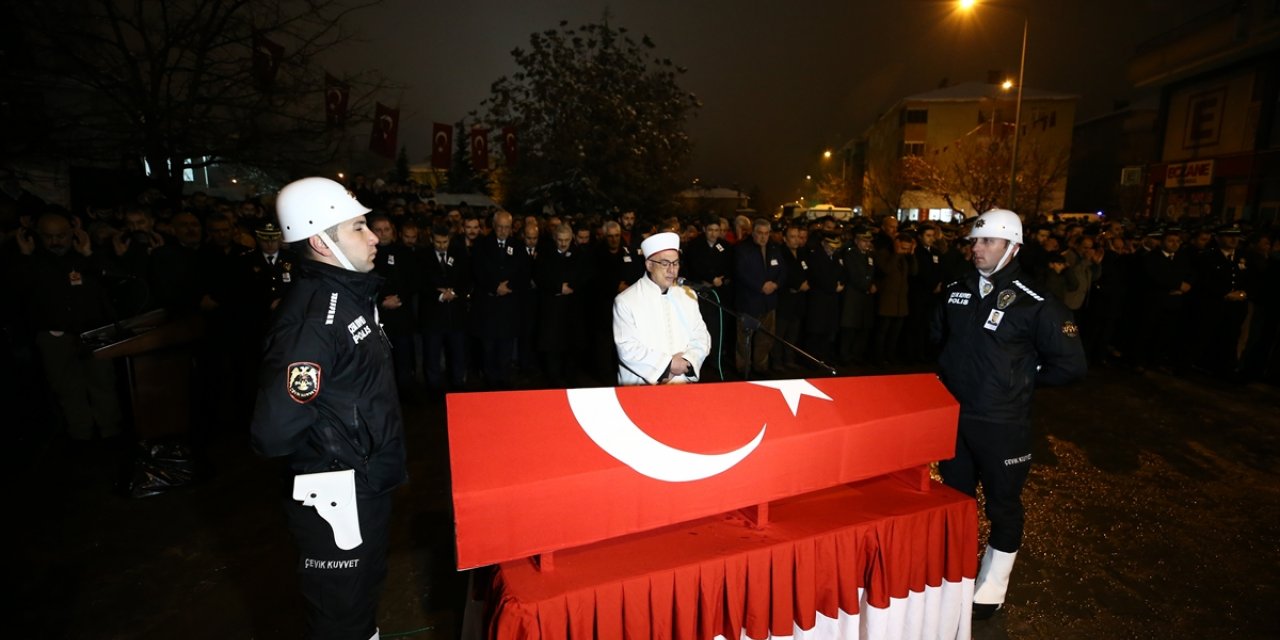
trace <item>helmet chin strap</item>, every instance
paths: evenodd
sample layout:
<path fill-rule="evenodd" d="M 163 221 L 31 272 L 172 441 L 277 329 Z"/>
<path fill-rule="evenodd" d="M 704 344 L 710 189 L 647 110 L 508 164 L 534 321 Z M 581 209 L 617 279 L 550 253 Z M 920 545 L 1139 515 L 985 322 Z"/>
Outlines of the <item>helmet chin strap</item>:
<path fill-rule="evenodd" d="M 1013 255 L 1017 255 L 1015 250 L 1018 245 L 1010 241 L 1003 255 L 994 268 L 989 270 L 977 269 L 983 277 L 988 278 L 1006 266 Z"/>
<path fill-rule="evenodd" d="M 334 256 L 345 269 L 353 272 L 357 270 L 333 240 L 329 236 L 325 231 L 319 231 L 318 235 L 327 248 L 332 252 Z"/>

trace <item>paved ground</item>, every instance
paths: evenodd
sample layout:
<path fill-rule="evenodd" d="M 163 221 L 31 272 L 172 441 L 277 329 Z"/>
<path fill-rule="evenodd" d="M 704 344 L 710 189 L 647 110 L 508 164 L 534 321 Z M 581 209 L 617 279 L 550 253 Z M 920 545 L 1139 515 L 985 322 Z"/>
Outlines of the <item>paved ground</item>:
<path fill-rule="evenodd" d="M 1076 387 L 1040 390 L 1035 413 L 1040 432 L 1027 497 L 1029 527 L 1006 608 L 991 621 L 974 625 L 974 638 L 1277 638 L 1280 628 L 1274 605 L 1280 600 L 1280 392 L 1269 386 L 1238 387 L 1203 377 L 1178 378 L 1102 368 Z M 224 434 L 208 450 L 213 476 L 196 485 L 147 499 L 128 499 L 117 494 L 121 453 L 107 450 L 70 451 L 37 435 L 20 438 L 18 450 L 27 452 L 14 468 L 19 491 L 14 568 L 19 638 L 290 638 L 300 636 L 300 603 L 292 583 L 290 546 L 273 490 L 274 466 L 249 455 L 243 434 Z M 407 406 L 412 482 L 396 495 L 392 566 L 380 616 L 384 637 L 454 639 L 465 577 L 452 570 L 447 462 L 442 404 Z"/>

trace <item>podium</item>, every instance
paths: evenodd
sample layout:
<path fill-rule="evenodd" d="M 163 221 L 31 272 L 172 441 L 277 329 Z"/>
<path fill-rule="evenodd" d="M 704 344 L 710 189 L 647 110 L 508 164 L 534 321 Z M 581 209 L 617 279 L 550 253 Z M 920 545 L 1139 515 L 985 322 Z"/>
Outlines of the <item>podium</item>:
<path fill-rule="evenodd" d="M 967 637 L 977 559 L 977 512 L 973 499 L 928 480 L 928 463 L 954 455 L 958 405 L 934 375 L 908 375 L 449 395 L 448 412 L 458 568 L 496 564 L 487 637 L 496 640 L 672 637 L 705 640 L 817 634 L 830 638 Z"/>
<path fill-rule="evenodd" d="M 171 319 L 165 310 L 160 309 L 82 333 L 81 340 L 92 349 L 94 358 L 124 358 L 131 404 L 137 437 L 144 440 L 187 433 L 190 420 L 190 392 L 192 384 L 192 344 L 204 335 L 203 318 L 197 314 Z"/>

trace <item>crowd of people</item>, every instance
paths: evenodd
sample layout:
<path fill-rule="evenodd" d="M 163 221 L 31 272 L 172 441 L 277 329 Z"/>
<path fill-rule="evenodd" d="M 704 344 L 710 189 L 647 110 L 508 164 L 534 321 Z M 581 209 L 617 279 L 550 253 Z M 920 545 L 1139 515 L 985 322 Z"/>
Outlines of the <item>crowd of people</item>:
<path fill-rule="evenodd" d="M 384 279 L 377 295 L 378 318 L 392 346 L 401 398 L 412 401 L 454 390 L 617 385 L 618 364 L 611 328 L 614 298 L 645 273 L 642 239 L 658 231 L 675 231 L 682 239 L 678 270 L 684 284 L 698 290 L 711 344 L 701 381 L 817 375 L 833 366 L 865 374 L 894 365 L 930 366 L 938 349 L 930 335 L 946 285 L 973 270 L 965 225 L 900 221 L 895 217 L 782 221 L 706 214 L 662 217 L 624 213 L 517 215 L 490 207 L 438 206 L 427 189 L 359 182 L 350 186 L 360 201 L 373 210 L 367 222 L 378 238 L 375 272 Z M 177 205 L 143 204 L 73 213 L 53 206 L 14 211 L 2 247 L 9 313 L 4 314 L 15 368 L 43 380 L 71 439 L 119 434 L 122 414 L 112 361 L 86 357 L 80 333 L 149 311 L 163 308 L 172 317 L 197 314 L 204 318 L 205 334 L 196 351 L 198 396 L 208 405 L 196 414 L 209 425 L 247 421 L 262 340 L 270 315 L 292 281 L 300 259 L 284 242 L 270 199 L 230 202 L 196 193 Z M 1198 368 L 1219 376 L 1275 380 L 1280 248 L 1273 248 L 1273 231 L 1247 232 L 1238 226 L 1137 228 L 1117 222 L 1074 222 L 1026 219 L 1026 246 L 1017 257 L 1025 273 L 1072 310 L 1091 362 L 1183 373 Z"/>

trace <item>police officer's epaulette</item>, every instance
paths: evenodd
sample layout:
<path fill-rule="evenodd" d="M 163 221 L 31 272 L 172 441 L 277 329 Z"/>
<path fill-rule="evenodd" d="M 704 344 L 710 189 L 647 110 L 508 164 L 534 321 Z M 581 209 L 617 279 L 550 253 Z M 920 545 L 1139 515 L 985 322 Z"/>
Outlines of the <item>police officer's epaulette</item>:
<path fill-rule="evenodd" d="M 1013 284 L 1037 301 L 1044 301 L 1044 298 L 1039 294 L 1020 281 L 1015 279 L 1011 282 Z"/>
<path fill-rule="evenodd" d="M 952 281 L 944 286 L 945 289 L 948 289 L 959 284 L 964 280 L 962 279 L 958 279 Z"/>
<path fill-rule="evenodd" d="M 317 289 L 312 291 L 303 304 L 303 318 L 309 321 L 324 319 L 324 325 L 333 325 L 337 311 L 339 293 Z"/>

